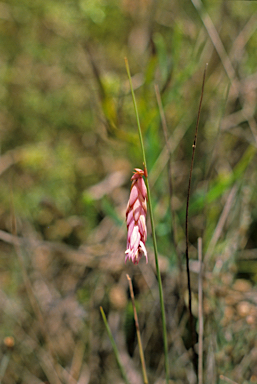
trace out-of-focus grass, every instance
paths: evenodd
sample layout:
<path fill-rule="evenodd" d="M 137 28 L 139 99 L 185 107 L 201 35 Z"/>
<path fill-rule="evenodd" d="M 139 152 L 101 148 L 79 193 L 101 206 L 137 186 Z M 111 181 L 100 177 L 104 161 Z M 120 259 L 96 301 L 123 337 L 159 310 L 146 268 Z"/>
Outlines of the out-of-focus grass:
<path fill-rule="evenodd" d="M 256 272 L 256 145 L 257 140 L 256 101 L 257 4 L 253 1 L 188 2 L 152 1 L 43 1 L 10 0 L 0 3 L 0 126 L 1 149 L 0 168 L 1 181 L 0 196 L 1 262 L 0 269 L 1 293 L 1 339 L 12 334 L 16 341 L 5 377 L 6 384 L 44 381 L 55 382 L 55 371 L 64 383 L 68 381 L 67 372 L 71 373 L 75 382 L 105 383 L 111 380 L 118 382 L 119 375 L 99 315 L 99 305 L 103 306 L 134 383 L 138 382 L 137 350 L 134 343 L 134 329 L 127 324 L 126 311 L 129 307 L 125 274 L 128 270 L 133 279 L 148 368 L 152 382 L 159 382 L 163 374 L 162 346 L 159 329 L 159 313 L 155 279 L 151 267 L 123 265 L 123 253 L 126 245 L 124 212 L 133 168 L 142 166 L 135 117 L 123 57 L 129 58 L 146 148 L 159 248 L 166 301 L 172 380 L 177 383 L 195 382 L 195 376 L 186 350 L 188 333 L 184 296 L 177 283 L 177 252 L 183 254 L 185 247 L 185 205 L 192 146 L 204 66 L 209 62 L 193 175 L 190 211 L 190 256 L 196 258 L 197 237 L 202 235 L 204 252 L 210 251 L 205 267 L 204 304 L 204 370 L 209 382 L 218 384 L 220 373 L 238 382 L 257 382 L 255 332 L 257 321 L 255 292 Z M 19 265 L 7 234 L 12 232 L 10 193 L 12 189 L 19 236 L 25 238 L 21 246 L 26 267 L 55 351 L 55 370 L 49 366 L 49 350 L 27 296 Z M 159 85 L 168 126 L 173 160 L 174 204 L 178 237 L 177 251 L 172 242 L 166 162 L 166 151 L 154 89 L 155 82 Z M 223 222 L 219 220 L 234 186 L 235 192 Z M 197 296 L 197 266 L 192 262 L 193 291 Z M 0 359 L 7 353 L 3 342 Z M 86 348 L 84 356 L 80 347 L 81 339 Z M 151 265 L 151 240 L 149 235 L 148 244 Z"/>

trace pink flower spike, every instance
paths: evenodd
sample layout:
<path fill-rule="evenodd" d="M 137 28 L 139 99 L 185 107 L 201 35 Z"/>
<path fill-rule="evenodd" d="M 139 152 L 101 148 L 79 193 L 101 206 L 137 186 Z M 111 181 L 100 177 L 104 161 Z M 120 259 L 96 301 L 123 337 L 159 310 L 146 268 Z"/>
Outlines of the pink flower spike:
<path fill-rule="evenodd" d="M 128 258 L 136 265 L 138 264 L 142 256 L 146 256 L 146 262 L 148 262 L 147 253 L 145 246 L 145 243 L 147 235 L 146 223 L 147 201 L 147 191 L 145 183 L 143 177 L 147 173 L 139 168 L 135 168 L 135 172 L 131 179 L 132 183 L 131 190 L 126 212 L 126 219 L 128 232 L 127 239 L 127 249 L 125 253 L 125 264 Z"/>
<path fill-rule="evenodd" d="M 141 193 L 145 200 L 146 197 L 147 199 L 147 191 L 144 180 L 145 179 L 141 178 L 139 179 L 138 180 L 138 188 L 140 189 Z"/>
<path fill-rule="evenodd" d="M 132 206 L 134 204 L 138 197 L 138 190 L 136 186 L 134 185 L 131 189 L 129 201 L 129 205 Z"/>
<path fill-rule="evenodd" d="M 145 172 L 142 170 L 138 168 L 135 168 L 134 174 L 131 178 L 131 180 L 133 180 L 141 178 L 145 175 Z"/>

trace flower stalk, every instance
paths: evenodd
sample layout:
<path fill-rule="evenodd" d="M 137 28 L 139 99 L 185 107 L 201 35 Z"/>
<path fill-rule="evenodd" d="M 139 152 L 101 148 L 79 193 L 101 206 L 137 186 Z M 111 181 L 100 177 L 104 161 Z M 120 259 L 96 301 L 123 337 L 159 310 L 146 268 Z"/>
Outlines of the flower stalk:
<path fill-rule="evenodd" d="M 156 270 L 159 292 L 161 311 L 162 320 L 163 336 L 164 349 L 165 363 L 165 370 L 166 384 L 170 383 L 169 382 L 169 374 L 168 351 L 167 335 L 166 324 L 166 320 L 164 303 L 163 292 L 161 277 L 158 260 L 158 253 L 154 221 L 152 204 L 149 185 L 148 180 L 148 176 L 146 159 L 144 146 L 141 128 L 137 106 L 131 78 L 130 70 L 127 58 L 125 58 L 125 63 L 130 85 L 132 96 L 136 117 L 138 129 L 139 136 L 142 152 L 144 166 L 145 170 L 144 169 L 145 177 L 145 182 L 147 190 L 149 211 L 150 218 L 152 231 L 153 245 L 155 258 Z"/>

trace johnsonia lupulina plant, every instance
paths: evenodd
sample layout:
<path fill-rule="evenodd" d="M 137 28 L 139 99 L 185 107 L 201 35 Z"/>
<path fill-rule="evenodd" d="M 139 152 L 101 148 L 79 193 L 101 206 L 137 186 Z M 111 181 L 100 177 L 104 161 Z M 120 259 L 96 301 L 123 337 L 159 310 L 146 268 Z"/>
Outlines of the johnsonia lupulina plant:
<path fill-rule="evenodd" d="M 142 256 L 146 256 L 146 262 L 148 262 L 147 253 L 145 246 L 147 235 L 146 221 L 147 205 L 147 189 L 144 181 L 143 176 L 146 176 L 144 171 L 138 168 L 135 168 L 134 174 L 131 179 L 132 183 L 129 200 L 127 205 L 126 216 L 127 228 L 128 232 L 127 237 L 127 249 L 125 253 L 125 263 L 129 258 L 134 264 L 138 264 Z"/>
<path fill-rule="evenodd" d="M 166 384 L 170 383 L 169 382 L 169 372 L 168 349 L 165 312 L 163 294 L 162 284 L 160 271 L 159 267 L 158 256 L 157 243 L 156 239 L 154 222 L 152 205 L 148 180 L 147 167 L 145 152 L 142 133 L 140 123 L 138 110 L 131 77 L 129 66 L 127 58 L 125 58 L 125 63 L 130 85 L 133 102 L 136 116 L 137 123 L 140 142 L 142 151 L 142 155 L 144 167 L 145 185 L 146 186 L 148 203 L 151 224 L 153 244 L 155 259 L 157 279 L 158 281 L 159 290 L 161 309 L 162 318 L 163 338 L 164 346 L 165 364 L 165 368 Z M 133 254 L 129 250 L 130 254 L 130 259 Z M 143 181 L 143 179 L 143 173 L 141 177 Z M 143 243 L 145 249 L 145 243 L 141 242 Z M 140 253 L 141 257 L 142 255 L 141 251 Z M 139 256 L 137 252 L 137 257 Z M 127 250 L 131 248 L 127 248 Z M 139 243 L 140 246 L 140 240 Z M 133 262 L 133 256 L 132 259 Z"/>

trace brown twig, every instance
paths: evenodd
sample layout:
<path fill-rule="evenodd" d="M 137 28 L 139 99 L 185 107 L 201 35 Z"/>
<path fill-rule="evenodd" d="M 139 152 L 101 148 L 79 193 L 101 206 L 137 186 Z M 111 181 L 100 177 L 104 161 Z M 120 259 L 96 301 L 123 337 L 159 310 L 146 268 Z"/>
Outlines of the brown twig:
<path fill-rule="evenodd" d="M 220 375 L 220 379 L 225 381 L 231 384 L 238 384 L 238 383 L 222 375 Z"/>
<path fill-rule="evenodd" d="M 203 76 L 202 88 L 198 112 L 194 141 L 192 147 L 193 149 L 189 177 L 188 190 L 187 194 L 186 215 L 186 258 L 187 280 L 189 300 L 189 318 L 190 326 L 192 337 L 192 341 L 191 346 L 193 350 L 193 361 L 196 372 L 197 372 L 197 357 L 193 347 L 194 347 L 196 340 L 196 332 L 193 324 L 192 303 L 192 298 L 190 278 L 189 261 L 189 234 L 188 227 L 189 207 L 190 193 L 192 177 L 193 166 L 195 154 L 197 139 L 198 129 L 202 103 L 203 97 L 205 80 L 206 74 L 207 64 L 206 64 Z"/>

